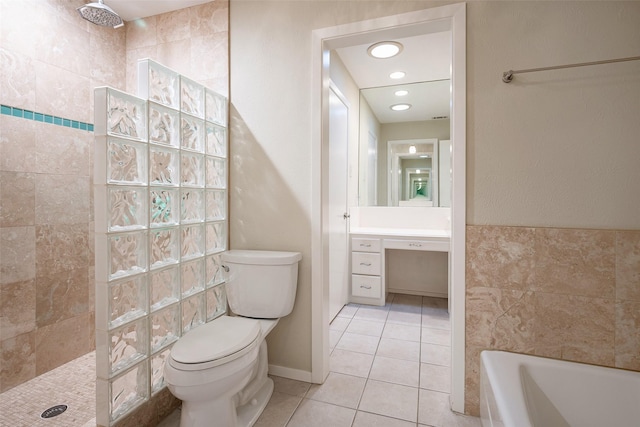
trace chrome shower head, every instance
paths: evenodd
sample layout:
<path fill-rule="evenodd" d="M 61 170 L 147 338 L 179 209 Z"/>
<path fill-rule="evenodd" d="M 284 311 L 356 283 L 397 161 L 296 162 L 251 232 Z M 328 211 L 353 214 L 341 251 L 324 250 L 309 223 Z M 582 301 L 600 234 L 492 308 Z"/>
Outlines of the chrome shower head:
<path fill-rule="evenodd" d="M 94 24 L 109 27 L 118 28 L 124 25 L 123 21 L 120 16 L 110 8 L 104 4 L 103 0 L 98 0 L 98 3 L 89 3 L 76 9 L 82 18 Z"/>

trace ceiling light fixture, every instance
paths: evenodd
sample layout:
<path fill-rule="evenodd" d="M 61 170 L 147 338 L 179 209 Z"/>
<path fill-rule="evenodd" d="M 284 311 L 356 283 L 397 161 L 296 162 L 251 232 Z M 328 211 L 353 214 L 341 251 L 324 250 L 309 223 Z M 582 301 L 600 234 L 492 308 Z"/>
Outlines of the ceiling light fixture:
<path fill-rule="evenodd" d="M 415 145 L 410 145 L 409 149 L 409 153 L 411 154 L 415 154 L 416 153 L 416 149 Z"/>
<path fill-rule="evenodd" d="M 404 96 L 408 95 L 409 92 L 406 90 L 399 90 L 395 92 L 395 96 L 401 97 Z"/>
<path fill-rule="evenodd" d="M 382 42 L 379 42 L 372 45 L 367 49 L 368 54 L 373 57 L 379 59 L 385 59 L 393 57 L 397 55 L 402 51 L 403 47 L 401 43 L 390 41 L 386 41 Z"/>
<path fill-rule="evenodd" d="M 409 109 L 412 107 L 411 104 L 401 103 L 403 104 L 395 104 L 391 106 L 390 107 L 391 110 L 396 111 L 404 111 Z"/>
<path fill-rule="evenodd" d="M 395 71 L 397 72 L 393 72 L 388 76 L 392 79 L 400 79 L 404 77 L 405 77 L 406 73 L 402 71 Z"/>

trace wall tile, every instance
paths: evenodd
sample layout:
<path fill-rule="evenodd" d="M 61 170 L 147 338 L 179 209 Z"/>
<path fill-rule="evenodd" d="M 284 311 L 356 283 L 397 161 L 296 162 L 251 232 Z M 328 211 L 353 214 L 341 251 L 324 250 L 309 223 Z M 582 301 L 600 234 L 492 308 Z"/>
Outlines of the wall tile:
<path fill-rule="evenodd" d="M 127 61 L 126 68 L 126 92 L 136 95 L 138 94 L 137 75 L 138 75 L 137 68 L 139 59 L 149 58 L 157 61 L 157 46 L 155 46 L 143 47 L 135 49 L 130 49 L 127 45 L 126 60 Z"/>
<path fill-rule="evenodd" d="M 65 69 L 38 61 L 36 61 L 36 104 L 35 110 L 47 114 L 57 115 L 61 111 L 65 112 L 67 118 L 80 121 L 87 123 L 93 121 L 93 117 L 91 117 L 89 108 L 90 98 L 89 77 L 71 73 Z"/>
<path fill-rule="evenodd" d="M 217 0 L 213 2 L 206 3 L 198 7 L 192 7 L 188 9 L 190 13 L 191 37 L 197 37 L 210 35 L 215 33 L 228 31 L 228 22 L 229 6 L 228 1 L 222 0 Z"/>
<path fill-rule="evenodd" d="M 35 342 L 36 354 L 36 376 L 49 371 L 88 352 L 91 347 L 89 340 L 89 329 L 87 326 L 90 320 L 89 312 L 79 316 L 67 319 L 57 323 L 37 329 Z"/>
<path fill-rule="evenodd" d="M 467 287 L 477 286 L 524 290 L 529 289 L 535 281 L 534 259 L 535 228 L 479 226 L 468 226 L 467 231 L 467 260 L 466 264 L 467 276 Z"/>
<path fill-rule="evenodd" d="M 543 292 L 606 298 L 615 298 L 615 232 L 604 230 L 585 230 L 540 228 L 536 230 L 536 256 L 535 269 L 536 279 L 534 289 Z"/>
<path fill-rule="evenodd" d="M 0 393 L 29 380 L 36 376 L 36 371 L 35 336 L 35 332 L 31 332 L 0 341 Z"/>
<path fill-rule="evenodd" d="M 35 318 L 35 280 L 11 283 L 0 286 L 0 341 L 33 331 L 36 327 Z"/>
<path fill-rule="evenodd" d="M 89 132 L 83 132 L 72 128 L 60 126 L 52 126 L 46 123 L 36 123 L 36 169 L 39 174 L 50 174 L 42 177 L 55 182 L 58 178 L 51 174 L 89 176 L 89 168 L 91 160 L 90 149 L 94 141 L 93 134 Z"/>
<path fill-rule="evenodd" d="M 61 175 L 39 174 L 36 177 L 36 193 L 35 216 L 36 224 L 65 224 L 88 223 L 89 219 L 89 197 L 90 193 L 89 184 L 90 180 L 88 176 Z"/>
<path fill-rule="evenodd" d="M 92 34 L 90 38 L 90 56 L 92 65 L 89 74 L 93 82 L 99 82 L 99 84 L 92 83 L 91 88 L 92 89 L 98 86 L 108 86 L 125 90 L 123 82 L 126 80 L 126 56 L 122 54 L 126 50 L 125 43 L 124 31 L 115 31 L 106 36 Z"/>
<path fill-rule="evenodd" d="M 35 122 L 19 118 L 6 115 L 0 115 L 0 170 L 5 171 L 28 172 L 35 172 Z"/>
<path fill-rule="evenodd" d="M 640 371 L 640 301 L 617 301 L 615 308 L 616 312 L 615 345 L 615 367 Z"/>
<path fill-rule="evenodd" d="M 78 269 L 85 271 L 89 264 L 88 233 L 88 225 L 81 223 L 77 224 L 49 225 L 41 225 L 36 227 L 36 265 L 37 277 L 46 277 L 59 273 L 72 271 Z"/>
<path fill-rule="evenodd" d="M 480 356 L 481 352 L 489 347 L 470 345 L 468 342 L 465 349 L 465 413 L 475 416 L 480 416 Z"/>
<path fill-rule="evenodd" d="M 35 175 L 31 173 L 13 172 L 6 172 L 0 171 L 0 227 L 28 226 L 35 224 Z"/>
<path fill-rule="evenodd" d="M 535 326 L 535 354 L 548 357 L 609 366 L 614 366 L 614 342 L 615 324 L 614 301 L 607 299 L 544 293 L 538 292 L 534 303 L 537 320 Z"/>
<path fill-rule="evenodd" d="M 156 16 L 149 17 L 129 22 L 125 24 L 126 34 L 126 45 L 127 49 L 136 49 L 144 47 L 153 46 L 158 44 L 157 37 L 157 20 Z"/>
<path fill-rule="evenodd" d="M 191 78 L 198 80 L 210 78 L 210 76 L 223 76 L 227 74 L 228 66 L 227 54 L 228 46 L 228 32 L 220 32 L 209 36 L 195 37 L 191 37 L 191 55 L 190 59 L 191 65 Z"/>
<path fill-rule="evenodd" d="M 640 231 L 620 231 L 616 232 L 616 299 L 623 300 L 627 300 L 640 301 Z"/>
<path fill-rule="evenodd" d="M 17 51 L 0 48 L 0 75 L 2 75 L 2 79 L 0 79 L 0 90 L 3 104 L 31 110 L 35 109 L 35 86 L 36 76 L 32 58 L 25 55 Z"/>
<path fill-rule="evenodd" d="M 84 24 L 82 24 L 82 28 L 71 24 L 60 16 L 51 16 L 46 21 L 45 28 L 42 28 L 42 35 L 55 34 L 55 37 L 42 37 L 35 49 L 35 57 L 40 61 L 58 67 L 76 75 L 88 76 L 91 65 L 91 58 L 90 54 L 89 35 Z M 70 10 L 67 12 L 77 14 L 76 10 Z"/>
<path fill-rule="evenodd" d="M 57 322 L 89 312 L 89 287 L 87 281 L 88 271 L 88 267 L 84 267 L 49 275 L 39 276 L 36 279 L 36 299 L 35 303 L 36 311 L 36 323 L 39 328 L 50 325 Z"/>
<path fill-rule="evenodd" d="M 190 12 L 189 8 L 186 8 L 163 14 L 157 16 L 157 42 L 160 44 L 178 41 L 189 39 L 191 36 L 191 28 L 190 19 L 192 15 Z"/>
<path fill-rule="evenodd" d="M 191 76 L 190 70 L 191 58 L 191 39 L 177 41 L 164 43 L 157 46 L 157 60 L 162 64 L 186 76 Z"/>
<path fill-rule="evenodd" d="M 0 228 L 0 285 L 31 280 L 35 278 L 35 260 L 36 258 L 35 229 L 32 225 L 27 227 L 20 227 Z"/>

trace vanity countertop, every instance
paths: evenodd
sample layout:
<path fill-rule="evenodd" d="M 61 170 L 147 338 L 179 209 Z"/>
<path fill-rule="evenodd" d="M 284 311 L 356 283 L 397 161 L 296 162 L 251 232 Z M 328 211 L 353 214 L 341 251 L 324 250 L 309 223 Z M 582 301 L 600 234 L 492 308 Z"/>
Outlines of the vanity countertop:
<path fill-rule="evenodd" d="M 450 239 L 451 235 L 450 230 L 434 229 L 410 229 L 394 228 L 372 227 L 353 227 L 349 230 L 351 235 L 375 235 L 385 237 L 397 237 L 420 238 L 441 238 Z"/>

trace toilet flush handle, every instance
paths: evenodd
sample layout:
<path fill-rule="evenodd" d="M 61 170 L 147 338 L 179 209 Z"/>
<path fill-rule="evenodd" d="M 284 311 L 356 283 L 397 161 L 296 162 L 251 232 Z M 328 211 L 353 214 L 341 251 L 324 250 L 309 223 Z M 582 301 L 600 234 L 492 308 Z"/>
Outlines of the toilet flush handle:
<path fill-rule="evenodd" d="M 221 265 L 221 266 L 224 270 L 224 271 L 228 273 L 229 271 L 229 267 L 225 265 Z"/>

